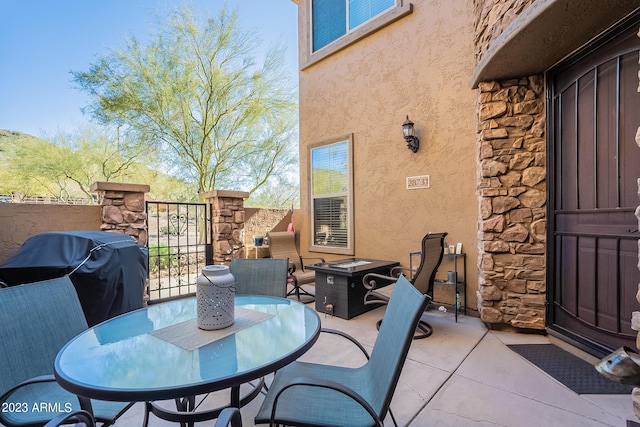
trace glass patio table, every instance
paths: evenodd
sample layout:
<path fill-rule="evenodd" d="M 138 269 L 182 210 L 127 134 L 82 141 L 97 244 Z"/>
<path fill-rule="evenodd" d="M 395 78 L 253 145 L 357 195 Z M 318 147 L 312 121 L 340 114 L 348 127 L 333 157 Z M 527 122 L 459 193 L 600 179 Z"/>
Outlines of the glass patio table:
<path fill-rule="evenodd" d="M 146 401 L 176 399 L 232 388 L 232 406 L 241 406 L 237 400 L 241 384 L 260 378 L 285 366 L 304 354 L 316 341 L 320 332 L 320 320 L 315 311 L 296 301 L 268 296 L 235 296 L 236 318 L 233 326 L 215 331 L 204 331 L 197 328 L 196 298 L 181 299 L 153 305 L 112 318 L 85 331 L 66 344 L 57 355 L 54 366 L 55 377 L 64 388 L 76 394 L 96 399 L 112 401 Z"/>

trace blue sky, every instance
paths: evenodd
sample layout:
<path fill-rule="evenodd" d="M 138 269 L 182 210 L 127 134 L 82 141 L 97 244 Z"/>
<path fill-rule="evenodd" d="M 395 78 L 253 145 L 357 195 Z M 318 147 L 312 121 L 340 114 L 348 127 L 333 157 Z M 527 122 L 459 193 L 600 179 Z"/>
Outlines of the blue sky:
<path fill-rule="evenodd" d="M 123 48 L 127 37 L 131 34 L 142 40 L 153 28 L 155 12 L 165 11 L 183 4 L 186 0 L 0 0 L 0 128 L 22 132 L 41 137 L 50 137 L 59 131 L 70 131 L 87 123 L 90 119 L 80 112 L 87 103 L 87 96 L 73 86 L 70 71 L 84 71 L 110 48 Z M 239 19 L 244 28 L 255 31 L 263 41 L 264 49 L 276 41 L 287 47 L 286 61 L 292 80 L 297 83 L 297 6 L 290 0 L 226 0 L 227 7 L 238 7 Z M 190 0 L 195 9 L 215 14 L 225 2 L 224 0 Z"/>

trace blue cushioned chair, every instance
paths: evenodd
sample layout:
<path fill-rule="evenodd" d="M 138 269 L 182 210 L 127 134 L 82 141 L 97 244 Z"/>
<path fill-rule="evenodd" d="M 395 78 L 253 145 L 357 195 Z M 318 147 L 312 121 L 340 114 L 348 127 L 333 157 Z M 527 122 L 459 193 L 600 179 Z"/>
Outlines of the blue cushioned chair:
<path fill-rule="evenodd" d="M 93 417 L 89 412 L 83 410 L 79 410 L 64 414 L 64 412 L 50 421 L 43 427 L 58 427 L 63 425 L 67 425 L 71 422 L 76 422 L 75 427 L 95 427 L 95 421 Z"/>
<path fill-rule="evenodd" d="M 242 427 L 242 420 L 241 415 L 239 409 L 235 408 L 227 408 L 222 411 L 215 424 L 214 427 Z"/>
<path fill-rule="evenodd" d="M 43 427 L 57 427 L 67 424 L 71 421 L 76 421 L 82 424 L 76 424 L 76 427 L 95 427 L 95 422 L 90 413 L 80 410 L 66 414 L 62 414 L 53 419 Z M 226 408 L 221 413 L 214 426 L 215 427 L 242 427 L 242 421 L 240 411 L 236 408 Z"/>
<path fill-rule="evenodd" d="M 84 409 L 104 425 L 111 425 L 125 411 L 130 407 L 131 403 L 97 401 L 79 397 L 61 388 L 55 380 L 53 373 L 54 360 L 59 350 L 70 340 L 88 327 L 76 292 L 70 278 L 65 277 L 0 289 L 0 405 L 6 402 L 8 407 L 19 405 L 27 411 L 0 411 L 0 422 L 7 426 L 42 426 L 62 413 Z M 50 405 L 44 410 L 39 410 L 42 403 Z"/>
<path fill-rule="evenodd" d="M 427 295 L 418 291 L 404 276 L 400 276 L 392 294 L 370 358 L 361 368 L 351 368 L 300 362 L 294 362 L 277 372 L 263 403 L 255 419 L 256 423 L 282 424 L 289 426 L 382 426 L 411 344 L 415 328 L 430 299 Z"/>
<path fill-rule="evenodd" d="M 286 298 L 287 294 L 287 285 L 288 259 L 272 259 L 264 258 L 260 259 L 232 259 L 230 270 L 236 280 L 236 294 L 241 295 L 265 295 Z"/>

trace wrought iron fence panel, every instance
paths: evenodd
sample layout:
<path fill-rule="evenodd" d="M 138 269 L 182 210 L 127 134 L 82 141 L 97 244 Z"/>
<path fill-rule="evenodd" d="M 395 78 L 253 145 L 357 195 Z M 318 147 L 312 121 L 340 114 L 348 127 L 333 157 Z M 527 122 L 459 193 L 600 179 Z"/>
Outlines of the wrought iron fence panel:
<path fill-rule="evenodd" d="M 157 302 L 163 300 L 186 296 L 195 294 L 197 277 L 203 266 L 213 263 L 211 216 L 211 210 L 210 205 L 198 203 L 154 202 L 146 201 L 148 230 L 149 264 L 149 281 L 148 294 L 150 302 Z"/>

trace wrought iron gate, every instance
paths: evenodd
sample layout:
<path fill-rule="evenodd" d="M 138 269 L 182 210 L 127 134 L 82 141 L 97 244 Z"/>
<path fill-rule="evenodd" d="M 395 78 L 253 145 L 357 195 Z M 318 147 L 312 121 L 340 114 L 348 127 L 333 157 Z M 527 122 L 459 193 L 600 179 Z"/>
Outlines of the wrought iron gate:
<path fill-rule="evenodd" d="M 213 264 L 212 232 L 211 221 L 211 206 L 207 204 L 194 203 L 153 202 L 147 201 L 146 206 L 148 227 L 149 267 L 149 283 L 148 294 L 151 302 L 181 297 L 195 294 L 197 277 L 204 265 Z"/>

